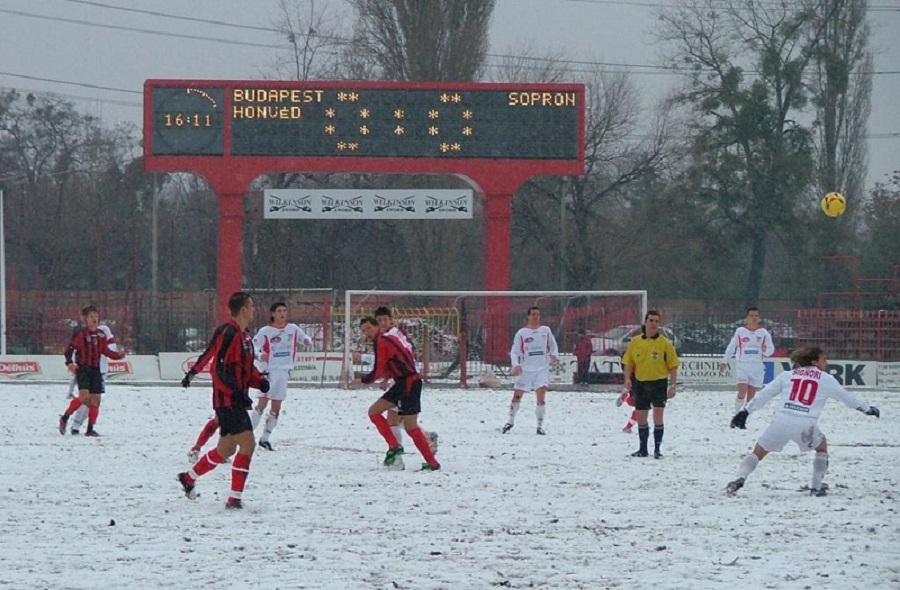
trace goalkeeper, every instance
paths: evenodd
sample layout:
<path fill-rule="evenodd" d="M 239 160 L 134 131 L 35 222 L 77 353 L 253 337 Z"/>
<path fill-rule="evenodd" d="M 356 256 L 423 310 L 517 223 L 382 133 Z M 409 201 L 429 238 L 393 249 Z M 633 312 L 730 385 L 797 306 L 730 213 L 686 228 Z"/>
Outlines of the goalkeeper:
<path fill-rule="evenodd" d="M 861 397 L 848 391 L 832 376 L 826 372 L 827 365 L 826 354 L 820 347 L 809 347 L 796 350 L 790 357 L 795 366 L 793 370 L 783 372 L 759 392 L 751 402 L 731 419 L 731 428 L 745 428 L 748 416 L 762 408 L 770 399 L 779 396 L 779 406 L 772 422 L 758 439 L 752 452 L 743 459 L 738 468 L 736 478 L 727 485 L 725 493 L 732 495 L 744 486 L 745 480 L 768 453 L 781 451 L 789 441 L 794 441 L 802 451 L 815 450 L 812 479 L 809 489 L 811 495 L 825 496 L 827 487 L 823 482 L 828 466 L 829 458 L 826 436 L 819 430 L 818 421 L 827 400 L 834 397 L 848 406 L 870 416 L 881 417 L 878 408 L 870 405 Z"/>

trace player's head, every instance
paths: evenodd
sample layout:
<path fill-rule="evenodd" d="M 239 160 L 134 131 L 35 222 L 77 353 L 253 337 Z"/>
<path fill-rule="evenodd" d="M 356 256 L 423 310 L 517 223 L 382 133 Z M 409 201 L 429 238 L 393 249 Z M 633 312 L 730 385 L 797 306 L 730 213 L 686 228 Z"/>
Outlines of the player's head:
<path fill-rule="evenodd" d="M 820 369 L 824 370 L 827 365 L 827 356 L 825 351 L 818 346 L 801 348 L 794 351 L 790 354 L 790 359 L 793 364 L 799 367 L 806 367 L 815 366 Z"/>
<path fill-rule="evenodd" d="M 96 329 L 99 324 L 99 311 L 94 305 L 90 305 L 83 308 L 81 313 L 85 324 L 88 328 L 92 330 Z"/>
<path fill-rule="evenodd" d="M 378 325 L 381 329 L 386 331 L 393 326 L 392 314 L 390 308 L 385 306 L 381 306 L 375 309 L 374 316 Z"/>
<path fill-rule="evenodd" d="M 228 302 L 228 308 L 232 317 L 236 319 L 241 318 L 245 319 L 248 324 L 253 318 L 254 307 L 252 298 L 248 292 L 238 291 L 231 295 Z"/>
<path fill-rule="evenodd" d="M 540 324 L 541 314 L 540 308 L 537 306 L 532 306 L 528 308 L 527 314 L 528 320 L 528 324 L 532 326 L 536 326 Z"/>
<path fill-rule="evenodd" d="M 760 317 L 759 310 L 756 306 L 752 306 L 747 308 L 747 323 L 754 325 L 758 324 Z"/>
<path fill-rule="evenodd" d="M 659 328 L 660 318 L 659 312 L 655 310 L 648 310 L 644 317 L 643 332 L 646 337 L 654 337 L 658 331 Z"/>
<path fill-rule="evenodd" d="M 285 302 L 281 301 L 277 301 L 271 305 L 269 309 L 270 315 L 270 322 L 282 321 L 286 320 L 287 314 L 287 307 Z"/>
<path fill-rule="evenodd" d="M 378 323 L 373 317 L 367 316 L 360 319 L 360 331 L 369 339 L 373 340 L 379 333 Z"/>

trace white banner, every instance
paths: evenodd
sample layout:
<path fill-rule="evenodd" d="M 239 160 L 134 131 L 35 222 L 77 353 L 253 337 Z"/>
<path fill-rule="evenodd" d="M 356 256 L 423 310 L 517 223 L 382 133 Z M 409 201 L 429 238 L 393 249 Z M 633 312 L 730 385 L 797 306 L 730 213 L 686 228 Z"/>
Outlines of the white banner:
<path fill-rule="evenodd" d="M 72 377 L 64 363 L 63 354 L 56 355 L 14 355 L 0 356 L 0 380 L 68 380 Z M 109 371 L 105 377 L 107 382 L 116 381 L 142 381 L 159 379 L 159 368 L 157 356 L 141 355 L 139 356 L 127 356 L 124 360 L 109 361 Z"/>
<path fill-rule="evenodd" d="M 264 194 L 264 218 L 269 219 L 471 219 L 473 215 L 473 191 L 469 189 L 447 189 L 431 190 L 427 189 L 403 190 L 390 189 L 358 190 L 343 190 L 265 189 Z"/>

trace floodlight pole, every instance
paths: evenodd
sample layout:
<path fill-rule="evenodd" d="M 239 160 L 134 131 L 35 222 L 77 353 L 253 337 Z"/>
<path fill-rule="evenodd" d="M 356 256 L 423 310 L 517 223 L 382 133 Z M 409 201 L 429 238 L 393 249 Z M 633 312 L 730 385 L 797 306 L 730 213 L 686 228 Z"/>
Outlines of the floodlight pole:
<path fill-rule="evenodd" d="M 4 190 L 0 187 L 0 355 L 7 355 L 7 325 L 6 302 L 6 281 L 5 236 L 4 207 Z"/>

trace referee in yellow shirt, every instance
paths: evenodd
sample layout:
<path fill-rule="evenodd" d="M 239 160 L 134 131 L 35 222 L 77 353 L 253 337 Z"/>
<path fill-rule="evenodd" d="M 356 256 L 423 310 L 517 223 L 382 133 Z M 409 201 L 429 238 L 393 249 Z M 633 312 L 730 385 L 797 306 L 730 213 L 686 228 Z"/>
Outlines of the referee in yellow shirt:
<path fill-rule="evenodd" d="M 633 457 L 648 457 L 648 442 L 649 436 L 648 413 L 653 406 L 654 437 L 655 447 L 654 456 L 657 460 L 663 458 L 660 450 L 664 432 L 664 413 L 667 400 L 675 396 L 679 361 L 673 343 L 662 334 L 659 329 L 660 316 L 657 311 L 649 310 L 645 316 L 643 334 L 631 340 L 622 359 L 624 370 L 624 386 L 632 393 L 639 429 L 640 449 L 632 454 Z"/>

